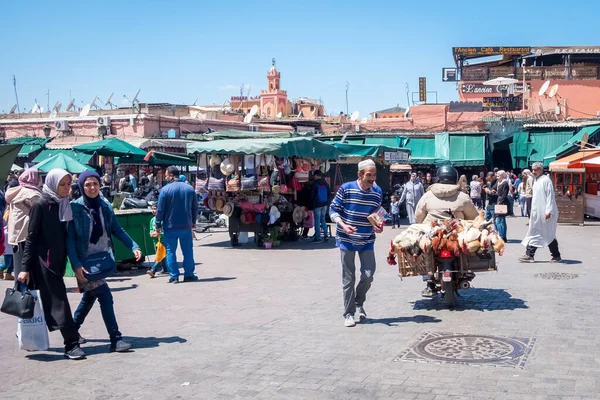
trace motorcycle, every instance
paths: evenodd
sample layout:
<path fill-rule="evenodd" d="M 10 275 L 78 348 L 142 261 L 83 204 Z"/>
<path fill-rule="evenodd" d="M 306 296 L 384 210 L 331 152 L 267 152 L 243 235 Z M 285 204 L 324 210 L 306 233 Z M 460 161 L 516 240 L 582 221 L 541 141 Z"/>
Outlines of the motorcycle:
<path fill-rule="evenodd" d="M 205 232 L 213 228 L 225 227 L 225 219 L 220 218 L 219 214 L 208 208 L 204 207 L 199 207 L 198 217 L 195 229 L 198 232 Z"/>

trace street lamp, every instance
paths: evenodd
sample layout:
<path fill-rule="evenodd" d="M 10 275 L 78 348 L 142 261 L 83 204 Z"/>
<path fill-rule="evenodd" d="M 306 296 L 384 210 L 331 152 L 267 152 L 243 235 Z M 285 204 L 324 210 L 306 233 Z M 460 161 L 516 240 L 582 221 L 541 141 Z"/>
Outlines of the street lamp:
<path fill-rule="evenodd" d="M 49 125 L 47 124 L 45 124 L 43 128 L 44 135 L 47 140 L 50 137 L 51 129 Z"/>

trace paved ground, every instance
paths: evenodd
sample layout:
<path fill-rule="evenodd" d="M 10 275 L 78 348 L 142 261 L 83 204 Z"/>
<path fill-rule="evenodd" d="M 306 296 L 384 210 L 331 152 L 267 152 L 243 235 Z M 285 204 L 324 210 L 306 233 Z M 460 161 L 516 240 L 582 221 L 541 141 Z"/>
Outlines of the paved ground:
<path fill-rule="evenodd" d="M 385 261 L 389 240 L 397 231 L 387 229 L 377 242 L 378 270 L 366 304 L 370 319 L 354 328 L 343 328 L 339 254 L 331 245 L 289 244 L 278 250 L 257 249 L 249 245 L 233 250 L 228 247 L 226 233 L 216 233 L 196 243 L 198 283 L 168 285 L 164 276 L 151 280 L 145 275 L 119 275 L 111 280 L 121 330 L 135 344 L 135 351 L 128 354 L 108 353 L 107 339 L 98 306 L 92 312 L 80 332 L 91 341 L 83 347 L 89 358 L 76 362 L 62 359 L 60 334 L 51 333 L 51 351 L 36 353 L 19 351 L 14 337 L 16 322 L 5 314 L 0 315 L 0 368 L 5 378 L 0 381 L 0 398 L 121 399 L 213 398 L 400 399 L 495 399 L 600 398 L 600 322 L 597 299 L 600 226 L 560 226 L 558 236 L 566 263 L 559 266 L 541 262 L 550 258 L 546 249 L 540 251 L 537 264 L 521 265 L 515 260 L 524 252 L 518 241 L 525 233 L 525 219 L 510 218 L 507 226 L 511 241 L 496 273 L 481 273 L 473 282 L 475 287 L 464 293 L 458 310 L 448 311 L 440 300 L 422 300 L 419 294 L 424 284 L 417 278 L 398 280 L 396 268 L 388 266 Z M 504 366 L 435 363 L 423 359 L 424 351 L 442 358 L 477 356 L 483 360 L 496 357 Z M 435 340 L 442 333 L 494 336 L 516 338 L 516 342 L 470 337 Z M 533 276 L 547 271 L 579 274 L 574 280 L 548 280 Z M 435 338 L 433 343 L 409 352 L 411 345 L 420 338 Z M 518 359 L 509 354 L 511 343 L 528 355 Z M 74 307 L 81 295 L 74 293 L 69 295 Z M 76 286 L 70 278 L 67 285 Z"/>

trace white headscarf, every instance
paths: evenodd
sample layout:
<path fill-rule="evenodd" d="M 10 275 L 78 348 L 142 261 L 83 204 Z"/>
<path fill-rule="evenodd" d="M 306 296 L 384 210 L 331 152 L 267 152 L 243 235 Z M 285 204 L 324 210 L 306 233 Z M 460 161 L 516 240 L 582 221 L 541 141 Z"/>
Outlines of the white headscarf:
<path fill-rule="evenodd" d="M 59 197 L 56 192 L 60 181 L 70 173 L 62 169 L 56 168 L 50 171 L 46 177 L 42 191 L 56 201 L 59 205 L 59 221 L 66 222 L 73 220 L 70 202 L 68 197 L 62 198 Z"/>

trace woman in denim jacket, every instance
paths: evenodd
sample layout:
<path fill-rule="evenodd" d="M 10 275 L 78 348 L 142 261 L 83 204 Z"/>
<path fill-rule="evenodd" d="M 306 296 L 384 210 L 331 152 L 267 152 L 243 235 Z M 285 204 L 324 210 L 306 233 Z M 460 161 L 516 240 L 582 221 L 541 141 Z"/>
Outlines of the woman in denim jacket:
<path fill-rule="evenodd" d="M 97 298 L 100 304 L 103 319 L 110 338 L 110 352 L 127 352 L 132 346 L 123 340 L 117 324 L 113 304 L 113 298 L 105 278 L 115 272 L 116 268 L 112 238 L 117 237 L 126 247 L 131 249 L 138 261 L 143 257 L 140 248 L 123 229 L 118 222 L 113 210 L 109 203 L 100 194 L 100 177 L 96 172 L 87 171 L 79 175 L 79 184 L 82 197 L 72 202 L 73 220 L 69 227 L 67 246 L 68 256 L 83 294 L 82 299 L 73 317 L 76 324 L 80 328 Z M 85 339 L 80 337 L 80 343 L 85 343 Z"/>

